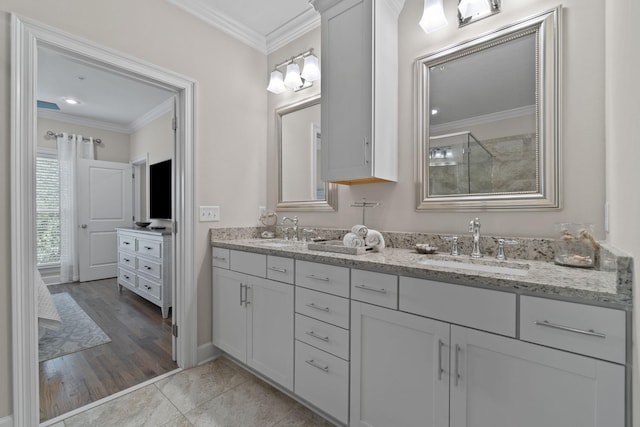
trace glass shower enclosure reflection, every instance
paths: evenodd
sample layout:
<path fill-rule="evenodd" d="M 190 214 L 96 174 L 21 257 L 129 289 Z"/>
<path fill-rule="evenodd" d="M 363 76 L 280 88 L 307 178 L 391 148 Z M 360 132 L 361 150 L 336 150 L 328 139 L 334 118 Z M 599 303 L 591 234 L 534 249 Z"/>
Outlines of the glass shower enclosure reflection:
<path fill-rule="evenodd" d="M 429 171 L 428 188 L 430 196 L 438 196 L 491 193 L 493 189 L 493 156 L 479 140 L 469 131 L 459 132 L 429 137 Z"/>

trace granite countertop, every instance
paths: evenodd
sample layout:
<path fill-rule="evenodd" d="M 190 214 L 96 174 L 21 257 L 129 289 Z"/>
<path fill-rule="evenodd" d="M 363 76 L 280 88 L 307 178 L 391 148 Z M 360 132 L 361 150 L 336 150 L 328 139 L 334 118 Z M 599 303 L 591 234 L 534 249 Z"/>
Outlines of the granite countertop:
<path fill-rule="evenodd" d="M 369 270 L 385 273 L 421 278 L 499 290 L 510 291 L 528 295 L 546 295 L 566 300 L 622 308 L 628 310 L 632 309 L 631 272 L 605 271 L 560 266 L 551 262 L 528 260 L 509 260 L 500 263 L 491 257 L 486 257 L 478 261 L 472 260 L 467 256 L 452 257 L 444 254 L 423 255 L 407 248 L 386 248 L 377 253 L 373 252 L 360 255 L 352 255 L 310 250 L 302 243 L 294 243 L 281 247 L 279 242 L 253 238 L 225 240 L 212 238 L 211 245 L 217 247 L 249 251 L 263 254 L 288 257 L 301 260 Z M 486 265 L 496 265 L 521 269 L 529 267 L 526 275 L 490 272 L 421 264 L 425 259 L 471 263 L 477 262 Z"/>

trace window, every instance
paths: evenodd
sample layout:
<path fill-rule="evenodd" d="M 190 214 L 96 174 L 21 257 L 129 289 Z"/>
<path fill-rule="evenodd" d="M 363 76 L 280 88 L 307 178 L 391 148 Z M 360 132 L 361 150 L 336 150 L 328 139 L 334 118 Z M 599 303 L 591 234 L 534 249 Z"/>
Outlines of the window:
<path fill-rule="evenodd" d="M 58 162 L 55 154 L 45 153 L 38 152 L 36 163 L 36 207 L 37 267 L 51 266 L 60 263 L 60 222 Z"/>

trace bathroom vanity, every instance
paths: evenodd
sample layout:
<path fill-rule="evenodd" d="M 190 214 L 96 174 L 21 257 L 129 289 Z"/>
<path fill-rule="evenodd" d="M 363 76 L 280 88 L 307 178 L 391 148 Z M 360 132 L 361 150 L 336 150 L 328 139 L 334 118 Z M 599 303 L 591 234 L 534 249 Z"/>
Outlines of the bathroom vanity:
<path fill-rule="evenodd" d="M 488 257 L 472 262 L 467 256 L 421 255 L 410 249 L 395 248 L 359 256 L 311 251 L 302 243 L 254 239 L 212 240 L 213 266 L 213 344 L 241 363 L 340 424 L 355 426 L 510 426 L 630 426 L 630 353 L 631 283 L 617 271 L 599 271 L 561 267 L 548 262 L 527 260 L 492 263 Z"/>

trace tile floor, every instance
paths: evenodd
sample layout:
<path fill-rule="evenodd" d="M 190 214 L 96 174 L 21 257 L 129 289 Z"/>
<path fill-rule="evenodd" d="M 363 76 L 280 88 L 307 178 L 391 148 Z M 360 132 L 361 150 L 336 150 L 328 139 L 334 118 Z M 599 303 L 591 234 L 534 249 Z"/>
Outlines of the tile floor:
<path fill-rule="evenodd" d="M 325 427 L 333 425 L 266 383 L 224 358 L 219 358 L 213 361 L 200 366 L 183 371 L 57 423 L 51 427 L 98 426 L 168 426 L 182 427 L 193 426 L 222 427 L 246 427 L 259 426 L 288 427 L 292 426 L 309 427 Z"/>

